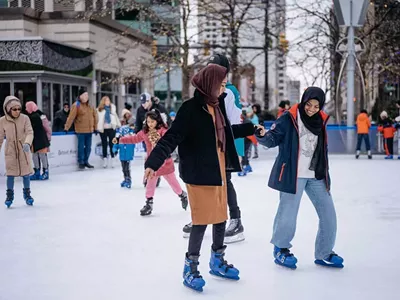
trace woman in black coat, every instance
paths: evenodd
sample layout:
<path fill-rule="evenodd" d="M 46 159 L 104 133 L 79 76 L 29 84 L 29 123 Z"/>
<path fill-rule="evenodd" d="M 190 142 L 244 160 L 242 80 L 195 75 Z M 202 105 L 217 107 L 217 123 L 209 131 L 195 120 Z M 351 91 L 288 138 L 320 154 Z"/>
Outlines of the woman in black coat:
<path fill-rule="evenodd" d="M 224 99 L 226 95 L 224 91 L 227 80 L 227 69 L 221 66 L 210 64 L 193 77 L 192 84 L 197 88 L 193 98 L 183 103 L 170 129 L 157 144 L 145 163 L 145 178 L 151 178 L 178 145 L 180 161 L 179 169 L 181 178 L 187 185 L 191 210 L 193 227 L 192 227 L 183 275 L 185 286 L 201 292 L 205 283 L 197 269 L 201 245 L 206 228 L 208 224 L 213 224 L 213 241 L 211 258 L 210 262 L 211 274 L 225 278 L 238 280 L 239 271 L 224 260 L 224 253 L 226 248 L 223 244 L 227 217 L 226 171 L 239 173 L 241 169 L 234 143 L 234 139 L 254 134 L 256 127 L 250 124 L 231 125 L 226 115 Z"/>

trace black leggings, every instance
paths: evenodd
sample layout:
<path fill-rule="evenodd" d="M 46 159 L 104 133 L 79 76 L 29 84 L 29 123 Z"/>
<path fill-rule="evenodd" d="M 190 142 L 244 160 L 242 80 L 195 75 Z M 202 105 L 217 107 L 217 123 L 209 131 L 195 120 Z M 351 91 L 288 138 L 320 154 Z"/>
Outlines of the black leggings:
<path fill-rule="evenodd" d="M 109 146 L 110 150 L 111 157 L 113 158 L 114 156 L 114 154 L 112 150 L 113 146 L 113 145 L 112 141 L 116 134 L 116 132 L 114 129 L 110 128 L 108 129 L 104 129 L 104 133 L 100 133 L 102 145 L 103 158 L 107 158 L 107 146 Z M 107 140 L 108 138 L 108 142 Z"/>
<path fill-rule="evenodd" d="M 200 251 L 202 243 L 207 226 L 208 225 L 193 225 L 191 230 L 190 239 L 189 237 L 188 256 L 192 255 L 196 256 L 200 255 Z M 216 251 L 220 249 L 224 246 L 224 241 L 226 221 L 221 223 L 213 225 L 213 238 L 212 251 Z"/>
<path fill-rule="evenodd" d="M 251 148 L 252 142 L 248 138 L 244 138 L 245 153 L 243 157 L 242 158 L 242 167 L 243 167 L 250 164 L 249 159 L 249 158 L 251 155 Z"/>
<path fill-rule="evenodd" d="M 237 219 L 241 218 L 241 212 L 239 206 L 238 208 L 237 199 L 237 195 L 235 189 L 231 180 L 231 173 L 227 171 L 226 175 L 227 187 L 227 199 L 229 208 L 230 216 L 231 219 Z"/>
<path fill-rule="evenodd" d="M 130 165 L 130 161 L 121 161 L 122 168 L 124 179 L 131 179 Z"/>

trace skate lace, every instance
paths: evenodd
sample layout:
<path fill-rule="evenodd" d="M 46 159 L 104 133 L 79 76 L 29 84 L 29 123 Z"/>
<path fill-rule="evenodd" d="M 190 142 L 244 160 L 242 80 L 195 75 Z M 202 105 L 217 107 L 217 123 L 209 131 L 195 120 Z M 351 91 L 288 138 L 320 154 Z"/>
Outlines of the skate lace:
<path fill-rule="evenodd" d="M 235 229 L 238 224 L 239 220 L 238 222 L 238 219 L 231 219 L 228 227 L 226 231 L 231 231 Z"/>
<path fill-rule="evenodd" d="M 227 264 L 229 263 L 225 260 L 224 259 L 224 255 L 226 254 L 221 254 L 220 259 L 219 257 L 220 261 L 219 267 L 221 268 L 224 267 L 226 272 L 227 271 L 228 271 L 229 268 L 234 268 L 234 265 L 232 264 Z"/>
<path fill-rule="evenodd" d="M 280 250 L 281 254 L 285 255 L 286 257 L 290 257 L 294 256 L 291 252 L 290 254 L 290 250 L 287 248 L 281 248 Z"/>
<path fill-rule="evenodd" d="M 202 275 L 201 277 L 199 270 L 198 272 L 198 268 L 199 262 L 193 262 L 190 264 L 191 274 L 193 277 L 194 278 L 202 278 Z"/>

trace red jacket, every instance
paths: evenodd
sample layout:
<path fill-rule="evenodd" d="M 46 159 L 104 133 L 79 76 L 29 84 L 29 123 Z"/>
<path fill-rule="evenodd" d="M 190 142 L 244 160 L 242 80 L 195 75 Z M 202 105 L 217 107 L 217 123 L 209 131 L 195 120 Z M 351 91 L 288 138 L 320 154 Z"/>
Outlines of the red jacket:
<path fill-rule="evenodd" d="M 123 144 L 135 144 L 143 142 L 145 142 L 146 146 L 147 156 L 149 156 L 153 149 L 153 146 L 149 138 L 149 135 L 147 134 L 142 130 L 135 135 L 123 137 L 120 138 L 120 143 Z M 174 172 L 175 170 L 174 164 L 172 159 L 171 157 L 167 159 L 166 159 L 164 163 L 161 167 L 156 173 L 155 175 L 157 176 L 161 176 L 170 174 Z M 166 128 L 162 128 L 158 130 L 157 131 L 160 136 L 160 137 L 164 136 L 167 131 L 167 129 Z"/>

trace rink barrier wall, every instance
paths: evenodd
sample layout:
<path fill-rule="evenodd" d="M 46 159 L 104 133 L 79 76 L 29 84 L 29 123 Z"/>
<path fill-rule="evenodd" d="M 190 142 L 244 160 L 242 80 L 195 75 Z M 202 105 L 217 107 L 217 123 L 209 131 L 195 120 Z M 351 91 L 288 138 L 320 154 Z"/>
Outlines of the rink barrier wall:
<path fill-rule="evenodd" d="M 351 154 L 355 153 L 355 149 L 357 142 L 357 130 L 356 126 L 350 127 L 340 125 L 332 124 L 328 124 L 327 127 L 328 141 L 328 145 L 329 153 L 336 154 Z M 372 125 L 369 133 L 371 148 L 371 152 L 374 154 L 384 154 L 383 142 L 383 138 L 382 134 L 377 131 L 377 125 Z M 398 140 L 398 132 L 395 136 L 394 147 L 394 154 L 400 154 L 400 144 Z M 352 145 L 354 145 L 354 149 L 347 150 L 347 146 L 346 148 L 348 135 L 351 135 Z M 274 122 L 270 121 L 265 121 L 264 125 L 268 130 Z M 365 145 L 362 145 L 361 152 L 365 151 Z"/>
<path fill-rule="evenodd" d="M 52 136 L 50 151 L 48 154 L 49 164 L 51 170 L 63 167 L 73 167 L 77 165 L 77 138 L 75 132 L 70 132 L 66 133 L 62 132 L 55 132 Z M 99 165 L 101 164 L 102 151 L 100 135 L 93 134 L 92 143 L 92 151 L 90 157 L 90 161 L 92 164 Z M 141 159 L 146 156 L 142 143 L 136 145 L 135 150 L 135 155 L 134 159 Z M 3 146 L 0 153 L 0 176 L 5 176 L 4 150 L 6 148 Z"/>

